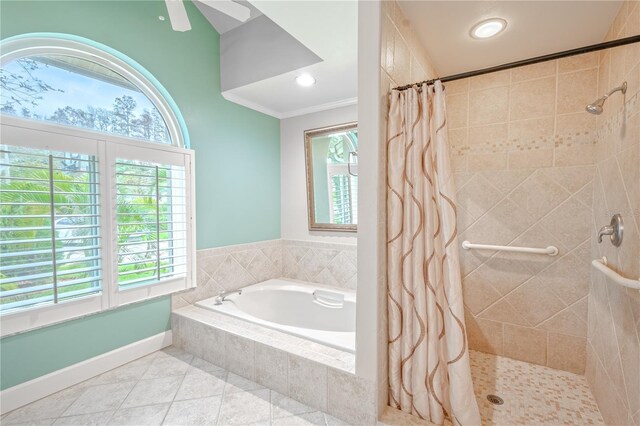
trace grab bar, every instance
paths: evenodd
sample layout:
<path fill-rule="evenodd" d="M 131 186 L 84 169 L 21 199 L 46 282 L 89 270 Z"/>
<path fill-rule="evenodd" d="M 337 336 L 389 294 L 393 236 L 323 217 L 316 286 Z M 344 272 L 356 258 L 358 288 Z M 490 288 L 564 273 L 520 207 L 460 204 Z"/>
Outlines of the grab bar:
<path fill-rule="evenodd" d="M 613 270 L 609 268 L 607 259 L 608 258 L 604 257 L 600 259 L 596 259 L 592 261 L 592 266 L 597 270 L 604 274 L 607 277 L 618 284 L 626 287 L 640 291 L 640 279 L 634 279 L 623 277 Z"/>
<path fill-rule="evenodd" d="M 462 248 L 467 250 L 471 249 L 488 250 L 511 252 L 529 253 L 536 254 L 545 254 L 551 256 L 556 256 L 558 253 L 558 248 L 554 246 L 549 246 L 545 248 L 516 247 L 514 246 L 490 245 L 480 244 L 475 244 L 465 240 L 462 244 Z"/>

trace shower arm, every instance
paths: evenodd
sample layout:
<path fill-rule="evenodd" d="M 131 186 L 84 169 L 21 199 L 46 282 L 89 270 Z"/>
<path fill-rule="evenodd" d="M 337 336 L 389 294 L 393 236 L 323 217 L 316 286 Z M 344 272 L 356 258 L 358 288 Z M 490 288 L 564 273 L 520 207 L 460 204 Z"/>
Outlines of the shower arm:
<path fill-rule="evenodd" d="M 619 91 L 623 92 L 622 93 L 622 94 L 626 94 L 627 88 L 627 83 L 625 80 L 621 85 L 613 89 L 607 94 L 602 97 L 605 99 L 606 99 L 616 92 Z"/>

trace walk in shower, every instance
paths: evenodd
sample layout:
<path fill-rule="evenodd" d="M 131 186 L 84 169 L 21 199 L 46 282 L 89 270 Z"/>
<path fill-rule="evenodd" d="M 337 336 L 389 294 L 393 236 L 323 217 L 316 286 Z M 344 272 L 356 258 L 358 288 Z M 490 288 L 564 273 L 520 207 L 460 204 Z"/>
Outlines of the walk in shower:
<path fill-rule="evenodd" d="M 446 96 L 446 123 L 431 123 L 446 128 L 455 188 L 457 231 L 466 330 L 475 396 L 483 424 L 640 424 L 640 232 L 640 95 L 640 26 L 637 1 L 624 5 L 602 44 L 481 71 L 441 78 Z M 402 14 L 404 8 L 391 1 L 383 11 L 383 40 L 382 87 L 404 91 L 424 91 L 438 78 L 427 54 L 415 40 L 414 30 Z M 431 418 L 416 408 L 417 394 L 408 399 L 391 388 L 388 405 L 414 415 Z M 406 391 L 411 391 L 411 358 L 405 356 L 399 368 L 389 359 L 389 382 L 400 376 Z M 448 383 L 424 387 L 427 393 L 447 390 Z M 407 135 L 417 135 L 409 128 L 420 121 L 407 119 Z M 417 86 L 411 81 L 417 74 L 428 84 Z M 386 133 L 387 148 L 398 132 Z M 387 304 L 397 303 L 397 296 L 392 294 Z M 411 71 L 403 74 L 403 64 L 409 64 Z M 389 342 L 396 337 L 390 324 Z M 415 137 L 406 139 L 412 145 L 418 142 Z M 419 335 L 416 327 L 413 333 L 416 343 Z M 386 161 L 394 161 L 390 150 Z"/>

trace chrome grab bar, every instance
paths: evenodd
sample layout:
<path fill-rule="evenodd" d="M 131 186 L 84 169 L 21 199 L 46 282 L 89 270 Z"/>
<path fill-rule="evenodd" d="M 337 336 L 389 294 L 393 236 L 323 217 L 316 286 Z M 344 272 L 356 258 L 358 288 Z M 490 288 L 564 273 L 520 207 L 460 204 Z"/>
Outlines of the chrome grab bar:
<path fill-rule="evenodd" d="M 600 259 L 596 259 L 592 261 L 592 266 L 597 270 L 604 274 L 607 277 L 618 284 L 626 287 L 640 291 L 640 279 L 633 279 L 624 277 L 619 274 L 608 266 L 608 262 L 606 256 Z"/>
<path fill-rule="evenodd" d="M 559 252 L 557 247 L 553 246 L 549 246 L 545 248 L 518 247 L 516 246 L 489 245 L 481 244 L 475 244 L 468 241 L 463 241 L 462 248 L 467 250 L 472 249 L 489 250 L 511 252 L 527 253 L 536 254 L 545 254 L 551 256 L 556 256 Z"/>

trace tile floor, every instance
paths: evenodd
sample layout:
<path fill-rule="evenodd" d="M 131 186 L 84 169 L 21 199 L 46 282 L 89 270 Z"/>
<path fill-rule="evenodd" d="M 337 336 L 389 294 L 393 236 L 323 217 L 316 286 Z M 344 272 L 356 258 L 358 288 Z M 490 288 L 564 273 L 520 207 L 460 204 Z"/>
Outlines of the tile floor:
<path fill-rule="evenodd" d="M 344 425 L 345 423 L 325 413 L 317 411 L 178 349 L 170 347 L 96 377 L 9 413 L 0 419 L 3 425 L 201 425 Z M 584 377 L 577 375 L 509 359 L 472 351 L 471 360 L 474 385 L 484 425 L 604 425 L 602 419 Z M 424 421 L 389 408 L 377 425 L 425 425 Z M 498 394 L 506 402 L 500 406 L 491 405 L 486 398 L 487 393 Z"/>
<path fill-rule="evenodd" d="M 340 420 L 299 403 L 267 388 L 229 372 L 179 349 L 171 347 L 125 365 L 9 413 L 1 419 L 2 425 L 158 425 L 323 425 L 344 425 Z"/>

